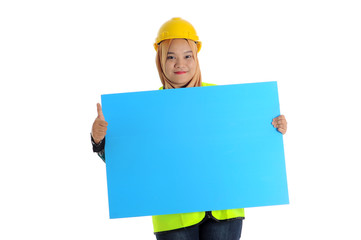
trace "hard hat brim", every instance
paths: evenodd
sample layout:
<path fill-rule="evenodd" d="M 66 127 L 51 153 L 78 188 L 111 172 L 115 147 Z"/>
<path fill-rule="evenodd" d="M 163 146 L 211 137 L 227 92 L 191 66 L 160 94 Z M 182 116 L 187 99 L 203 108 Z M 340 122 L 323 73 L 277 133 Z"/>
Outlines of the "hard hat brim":
<path fill-rule="evenodd" d="M 202 46 L 202 42 L 201 41 L 197 41 L 191 40 L 194 41 L 196 43 L 197 47 L 197 52 L 198 54 Z M 167 39 L 165 39 L 163 40 L 158 43 L 154 43 L 154 47 L 155 51 L 158 51 L 158 47 L 161 42 L 165 40 Z"/>

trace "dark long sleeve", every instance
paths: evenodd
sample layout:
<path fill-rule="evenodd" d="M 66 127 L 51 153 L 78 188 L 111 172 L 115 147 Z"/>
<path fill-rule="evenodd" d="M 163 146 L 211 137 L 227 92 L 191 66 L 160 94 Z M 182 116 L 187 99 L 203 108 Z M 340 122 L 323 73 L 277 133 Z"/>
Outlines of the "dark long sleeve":
<path fill-rule="evenodd" d="M 98 143 L 98 144 L 95 143 L 93 138 L 91 135 L 91 141 L 93 149 L 93 152 L 96 152 L 101 159 L 105 162 L 105 150 L 104 152 L 105 146 L 105 138 Z"/>

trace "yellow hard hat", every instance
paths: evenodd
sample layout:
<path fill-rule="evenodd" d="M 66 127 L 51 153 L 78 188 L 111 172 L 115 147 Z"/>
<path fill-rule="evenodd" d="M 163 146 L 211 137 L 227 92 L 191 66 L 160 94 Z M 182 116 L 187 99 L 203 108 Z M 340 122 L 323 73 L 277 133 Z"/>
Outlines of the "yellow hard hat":
<path fill-rule="evenodd" d="M 200 42 L 195 29 L 189 22 L 178 17 L 177 18 L 173 18 L 162 25 L 158 32 L 158 35 L 155 41 L 154 46 L 155 50 L 157 51 L 159 43 L 164 40 L 169 39 L 180 38 L 184 38 L 189 39 L 195 41 L 199 52 L 201 48 L 201 42 Z"/>

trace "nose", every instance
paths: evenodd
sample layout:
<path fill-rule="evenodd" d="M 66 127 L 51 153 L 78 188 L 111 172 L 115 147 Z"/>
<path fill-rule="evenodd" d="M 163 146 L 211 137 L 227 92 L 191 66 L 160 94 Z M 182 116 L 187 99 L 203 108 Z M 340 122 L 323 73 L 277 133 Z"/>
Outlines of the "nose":
<path fill-rule="evenodd" d="M 181 68 L 185 66 L 185 60 L 182 58 L 177 58 L 175 65 L 175 68 Z"/>

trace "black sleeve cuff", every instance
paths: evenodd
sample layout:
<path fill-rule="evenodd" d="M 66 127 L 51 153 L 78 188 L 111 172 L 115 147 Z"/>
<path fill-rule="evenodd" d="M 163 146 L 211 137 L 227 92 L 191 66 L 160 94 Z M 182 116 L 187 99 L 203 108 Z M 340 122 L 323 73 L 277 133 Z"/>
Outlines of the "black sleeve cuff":
<path fill-rule="evenodd" d="M 93 152 L 102 152 L 100 151 L 104 150 L 105 144 L 105 138 L 102 140 L 97 144 L 95 143 L 93 138 L 91 134 L 91 141 L 93 149 Z"/>

